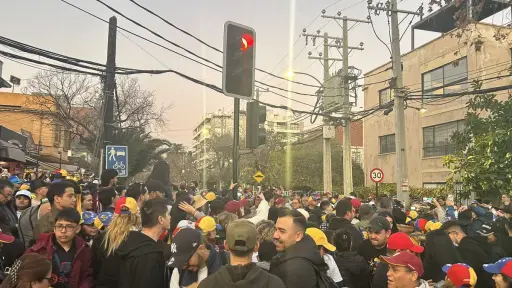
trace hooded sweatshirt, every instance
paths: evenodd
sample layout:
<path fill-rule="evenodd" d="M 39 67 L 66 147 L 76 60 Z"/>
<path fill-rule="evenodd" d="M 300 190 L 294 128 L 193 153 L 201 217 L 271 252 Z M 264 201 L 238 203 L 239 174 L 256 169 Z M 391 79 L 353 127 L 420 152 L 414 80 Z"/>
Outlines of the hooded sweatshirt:
<path fill-rule="evenodd" d="M 465 263 L 474 269 L 477 276 L 477 282 L 476 287 L 492 287 L 494 286 L 492 278 L 492 274 L 488 273 L 483 269 L 483 265 L 489 263 L 493 263 L 499 260 L 499 255 L 495 255 L 492 247 L 487 241 L 486 237 L 480 236 L 466 236 L 459 242 L 458 250 Z"/>
<path fill-rule="evenodd" d="M 221 287 L 228 288 L 283 288 L 285 287 L 283 283 L 278 277 L 263 270 L 254 263 L 244 265 L 230 266 L 232 265 L 223 266 L 219 271 L 203 280 L 199 285 L 199 288 Z"/>

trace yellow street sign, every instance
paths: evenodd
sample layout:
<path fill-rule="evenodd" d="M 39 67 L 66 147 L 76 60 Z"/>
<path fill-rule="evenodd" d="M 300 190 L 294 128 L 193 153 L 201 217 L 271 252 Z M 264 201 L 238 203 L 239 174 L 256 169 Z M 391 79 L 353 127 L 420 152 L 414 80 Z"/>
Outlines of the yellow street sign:
<path fill-rule="evenodd" d="M 255 175 L 252 177 L 259 183 L 265 178 L 264 174 L 261 171 L 257 171 Z"/>

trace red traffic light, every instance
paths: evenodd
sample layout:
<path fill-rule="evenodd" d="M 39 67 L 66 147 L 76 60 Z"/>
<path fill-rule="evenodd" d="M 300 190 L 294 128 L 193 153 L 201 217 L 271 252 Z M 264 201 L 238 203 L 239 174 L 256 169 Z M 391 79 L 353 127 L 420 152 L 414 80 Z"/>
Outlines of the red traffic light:
<path fill-rule="evenodd" d="M 254 39 L 252 35 L 245 33 L 247 34 L 242 35 L 241 40 L 241 51 L 244 51 L 253 46 L 254 42 Z"/>

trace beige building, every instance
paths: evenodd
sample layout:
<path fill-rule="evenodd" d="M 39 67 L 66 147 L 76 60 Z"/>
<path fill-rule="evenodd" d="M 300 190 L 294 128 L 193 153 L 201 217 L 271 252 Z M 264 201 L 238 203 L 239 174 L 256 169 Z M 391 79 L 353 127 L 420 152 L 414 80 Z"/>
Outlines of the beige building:
<path fill-rule="evenodd" d="M 466 103 L 471 96 L 447 97 L 433 99 L 432 95 L 446 94 L 471 90 L 471 81 L 478 79 L 484 79 L 482 89 L 512 84 L 509 71 L 511 56 L 512 33 L 510 28 L 496 26 L 480 23 L 465 32 L 460 41 L 455 35 L 457 31 L 451 31 L 407 53 L 402 55 L 404 86 L 412 99 L 406 102 L 405 118 L 406 146 L 409 185 L 417 187 L 435 187 L 446 182 L 449 170 L 442 165 L 442 157 L 453 152 L 455 147 L 450 137 L 454 132 L 464 128 L 464 118 L 467 110 Z M 364 120 L 364 168 L 367 176 L 373 167 L 382 169 L 385 175 L 384 182 L 395 183 L 396 164 L 395 141 L 395 111 L 387 111 L 387 116 L 380 111 Z M 391 62 L 366 73 L 364 93 L 364 108 L 369 109 L 378 106 L 387 108 L 386 103 L 393 100 L 393 93 L 390 92 L 388 79 L 392 78 Z M 508 97 L 508 90 L 496 92 L 501 99 Z M 504 41 L 497 41 L 494 36 L 498 33 L 506 35 Z M 497 79 L 490 79 L 501 75 L 505 77 Z M 427 108 L 426 112 L 420 112 L 421 108 Z M 368 185 L 369 178 L 365 176 Z"/>

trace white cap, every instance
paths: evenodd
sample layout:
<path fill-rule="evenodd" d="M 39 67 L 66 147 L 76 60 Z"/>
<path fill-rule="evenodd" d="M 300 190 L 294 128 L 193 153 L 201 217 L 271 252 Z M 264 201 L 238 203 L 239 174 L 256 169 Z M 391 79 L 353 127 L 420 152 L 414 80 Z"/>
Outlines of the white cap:
<path fill-rule="evenodd" d="M 15 195 L 15 197 L 22 195 L 28 197 L 30 200 L 31 198 L 31 192 L 30 192 L 27 190 L 22 190 L 18 191 Z"/>
<path fill-rule="evenodd" d="M 99 184 L 99 180 L 96 179 L 91 182 L 94 184 Z"/>
<path fill-rule="evenodd" d="M 301 213 L 306 218 L 306 222 L 308 220 L 309 216 L 310 216 L 308 212 L 302 208 L 300 208 L 296 210 Z"/>

